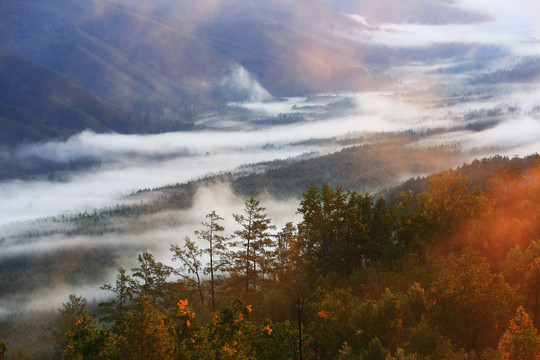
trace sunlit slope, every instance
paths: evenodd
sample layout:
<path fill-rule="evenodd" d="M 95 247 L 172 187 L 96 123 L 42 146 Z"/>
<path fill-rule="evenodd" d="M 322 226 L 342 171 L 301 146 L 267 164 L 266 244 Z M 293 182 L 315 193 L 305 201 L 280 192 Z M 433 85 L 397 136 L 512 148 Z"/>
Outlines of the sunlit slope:
<path fill-rule="evenodd" d="M 51 69 L 44 66 L 4 51 L 0 49 L 0 126 L 2 130 L 0 134 L 0 144 L 14 144 L 24 141 L 36 141 L 56 137 L 64 137 L 87 129 L 91 129 L 98 132 L 108 132 L 112 131 L 124 133 L 132 132 L 136 130 L 134 122 L 119 110 L 113 106 L 90 94 L 69 78 Z"/>
<path fill-rule="evenodd" d="M 202 73 L 206 78 L 220 78 L 218 63 L 204 63 L 203 58 L 211 59 L 206 47 L 195 39 L 184 36 L 182 32 L 149 17 L 105 2 L 85 1 L 76 1 L 66 4 L 62 1 L 52 1 L 42 5 L 38 0 L 7 6 L 0 10 L 2 14 L 0 44 L 13 52 L 49 66 L 73 78 L 92 93 L 125 109 L 131 109 L 136 106 L 157 108 L 168 101 L 191 103 L 197 95 L 197 89 L 189 89 L 190 81 L 199 81 Z"/>
<path fill-rule="evenodd" d="M 189 104 L 208 105 L 220 100 L 218 90 L 224 76 L 237 64 L 245 67 L 275 96 L 291 95 L 326 90 L 356 90 L 370 87 L 371 81 L 362 67 L 361 54 L 350 44 L 330 31 L 346 24 L 350 28 L 358 25 L 321 2 L 300 2 L 292 8 L 285 3 L 233 2 L 225 4 L 220 1 L 186 2 L 157 1 L 152 3 L 111 1 L 73 1 L 68 4 L 57 0 L 44 3 L 35 0 L 0 6 L 0 46 L 18 54 L 51 67 L 73 78 L 94 94 L 122 108 L 138 111 L 150 109 L 154 112 L 162 107 L 178 109 Z"/>

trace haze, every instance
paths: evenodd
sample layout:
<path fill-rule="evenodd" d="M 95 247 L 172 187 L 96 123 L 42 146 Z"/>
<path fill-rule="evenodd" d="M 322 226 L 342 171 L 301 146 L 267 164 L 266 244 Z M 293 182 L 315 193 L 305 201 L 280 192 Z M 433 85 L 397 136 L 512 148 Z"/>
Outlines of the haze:
<path fill-rule="evenodd" d="M 133 249 L 119 256 L 118 264 L 130 263 L 132 254 L 151 247 L 161 259 L 167 259 L 167 245 L 185 235 L 191 235 L 205 215 L 213 210 L 227 217 L 227 224 L 233 228 L 231 213 L 241 211 L 243 199 L 236 197 L 226 183 L 199 189 L 193 209 L 157 214 L 151 216 L 177 219 L 172 224 L 136 234 L 128 228 L 134 224 L 114 224 L 126 232 L 114 231 L 98 236 L 68 236 L 62 231 L 27 242 L 22 235 L 34 227 L 44 229 L 36 219 L 94 211 L 119 204 L 138 204 L 152 201 L 154 195 L 129 196 L 141 189 L 151 189 L 198 179 L 207 175 L 235 171 L 241 166 L 279 159 L 289 159 L 303 155 L 312 157 L 341 150 L 345 145 L 321 145 L 307 140 L 334 138 L 358 138 L 367 133 L 438 130 L 436 134 L 418 141 L 415 146 L 452 144 L 465 151 L 475 151 L 475 156 L 506 155 L 528 155 L 537 151 L 540 141 L 540 88 L 537 81 L 540 76 L 540 25 L 535 17 L 540 11 L 540 6 L 532 1 L 495 1 L 471 0 L 438 2 L 425 0 L 418 2 L 446 8 L 449 18 L 426 21 L 427 14 L 400 7 L 392 18 L 386 18 L 374 9 L 360 9 L 366 13 L 355 13 L 352 1 L 327 1 L 341 8 L 338 25 L 331 31 L 359 54 L 349 58 L 360 63 L 354 65 L 366 70 L 370 89 L 354 88 L 344 80 L 320 90 L 335 73 L 324 72 L 344 65 L 329 55 L 314 60 L 311 56 L 318 50 L 305 43 L 295 56 L 295 75 L 304 82 L 298 89 L 311 85 L 317 91 L 302 94 L 296 89 L 284 95 L 282 83 L 264 77 L 257 66 L 242 66 L 239 59 L 224 61 L 224 71 L 216 71 L 215 85 L 237 94 L 242 99 L 227 99 L 228 110 L 226 114 L 210 110 L 202 112 L 195 118 L 195 129 L 146 135 L 82 132 L 65 139 L 22 144 L 5 148 L 0 158 L 24 162 L 30 159 L 39 159 L 61 164 L 83 159 L 94 161 L 94 167 L 78 172 L 62 172 L 60 178 L 50 179 L 47 174 L 0 182 L 0 259 L 27 254 L 33 254 L 90 243 L 94 246 L 116 248 L 127 244 Z M 277 200 L 266 196 L 264 205 L 268 207 L 270 217 L 281 227 L 287 219 L 294 219 L 298 200 Z M 194 18 L 212 19 L 220 11 L 223 1 L 208 1 L 194 10 Z M 325 75 L 309 84 L 310 74 L 302 74 L 307 63 Z M 210 87 L 206 80 L 190 79 L 196 89 Z M 41 302 L 27 306 L 32 309 L 46 306 Z M 62 293 L 69 291 L 65 284 L 57 284 Z M 0 305 L 11 309 L 16 302 L 12 298 L 8 304 Z M 95 16 L 106 16 L 107 6 L 103 6 L 104 13 L 97 12 Z M 284 115 L 294 120 L 282 122 Z M 288 18 L 281 21 L 292 27 Z M 123 99 L 115 105 L 123 106 Z"/>

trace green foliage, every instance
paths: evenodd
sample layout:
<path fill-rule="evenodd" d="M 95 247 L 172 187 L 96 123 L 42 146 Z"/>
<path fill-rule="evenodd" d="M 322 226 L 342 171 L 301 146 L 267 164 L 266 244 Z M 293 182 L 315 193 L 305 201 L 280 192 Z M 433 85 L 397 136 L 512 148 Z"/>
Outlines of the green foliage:
<path fill-rule="evenodd" d="M 56 326 L 50 330 L 49 340 L 55 345 L 54 353 L 58 355 L 62 354 L 66 348 L 72 344 L 72 335 L 75 333 L 78 321 L 87 314 L 87 303 L 86 299 L 72 295 L 69 296 L 69 302 L 62 304 L 62 307 L 58 309 L 60 315 L 56 320 Z"/>
<path fill-rule="evenodd" d="M 65 333 L 70 338 L 70 342 L 66 346 L 62 354 L 63 359 L 76 360 L 89 359 L 87 360 L 110 359 L 114 359 L 115 348 L 113 343 L 113 339 L 109 331 L 105 327 L 98 328 L 95 321 L 88 315 L 87 311 L 83 311 L 80 318 L 76 321 L 74 329 L 70 330 Z"/>
<path fill-rule="evenodd" d="M 127 358 L 137 360 L 145 360 L 149 359 L 162 360 L 167 360 L 172 359 L 172 347 L 167 327 L 164 320 L 163 316 L 156 307 L 154 307 L 152 299 L 142 294 L 135 302 L 133 310 L 128 312 L 126 322 L 126 332 L 125 337 L 118 338 L 119 343 L 118 347 L 122 358 Z"/>
<path fill-rule="evenodd" d="M 381 198 L 329 186 L 311 187 L 304 195 L 298 212 L 304 217 L 299 224 L 288 223 L 281 231 L 276 231 L 260 202 L 253 198 L 245 202 L 244 212 L 237 216 L 236 244 L 226 241 L 220 217 L 212 212 L 196 234 L 204 245 L 187 240 L 180 246 L 172 246 L 173 256 L 183 264 L 182 277 L 171 282 L 169 278 L 171 269 L 158 261 L 148 251 L 138 256 L 139 265 L 128 274 L 120 268 L 115 285 L 103 285 L 114 296 L 102 305 L 101 319 L 111 330 L 99 328 L 87 312 L 85 300 L 74 296 L 62 308 L 51 335 L 56 357 L 77 358 L 249 359 L 299 358 L 301 349 L 303 359 L 346 359 L 425 360 L 532 359 L 538 356 L 538 335 L 534 323 L 525 311 L 538 312 L 539 246 L 536 237 L 538 230 L 533 220 L 539 217 L 536 174 L 534 169 L 522 175 L 508 177 L 508 171 L 499 172 L 489 183 L 496 184 L 502 177 L 508 181 L 496 185 L 504 188 L 494 196 L 494 186 L 485 192 L 470 186 L 465 177 L 445 171 L 431 178 L 427 190 L 419 194 L 405 194 L 400 201 L 389 205 Z M 484 239 L 509 239 L 508 228 L 489 234 L 479 234 L 501 215 L 514 216 L 511 223 L 523 226 L 516 236 L 516 246 L 487 246 L 478 242 Z M 214 295 L 217 304 L 228 304 L 218 311 L 207 300 L 212 292 L 212 283 L 197 274 L 204 270 L 217 276 Z M 203 260 L 203 252 L 217 256 L 211 266 Z"/>
<path fill-rule="evenodd" d="M 495 345 L 502 331 L 501 325 L 507 323 L 511 317 L 510 311 L 515 307 L 519 299 L 515 289 L 505 282 L 504 277 L 492 273 L 485 258 L 475 255 L 466 253 L 460 256 L 450 254 L 447 261 L 438 278 L 433 284 L 427 295 L 428 318 L 432 326 L 438 326 L 442 332 L 458 344 L 467 348 L 476 350 Z"/>
<path fill-rule="evenodd" d="M 187 235 L 184 239 L 184 243 L 182 247 L 175 245 L 171 245 L 170 249 L 173 253 L 173 260 L 179 260 L 181 264 L 182 268 L 173 270 L 175 273 L 181 276 L 192 286 L 196 289 L 199 294 L 201 304 L 204 305 L 204 300 L 201 277 L 202 267 L 201 261 L 200 259 L 203 252 Z"/>
<path fill-rule="evenodd" d="M 498 359 L 503 360 L 532 360 L 540 358 L 540 337 L 529 316 L 525 311 L 521 305 L 517 309 L 515 317 L 511 320 L 507 329 L 500 339 L 497 350 Z"/>
<path fill-rule="evenodd" d="M 139 267 L 133 268 L 131 277 L 133 285 L 132 286 L 132 292 L 140 297 L 148 296 L 157 304 L 161 304 L 165 300 L 164 285 L 171 272 L 171 268 L 155 260 L 152 254 L 148 252 L 145 252 L 138 256 Z"/>
<path fill-rule="evenodd" d="M 107 323 L 112 323 L 113 325 L 112 332 L 123 336 L 125 332 L 125 323 L 131 301 L 133 296 L 130 276 L 126 274 L 126 270 L 120 267 L 116 280 L 115 286 L 113 287 L 109 284 L 101 285 L 101 289 L 113 292 L 116 296 L 109 301 L 100 303 L 99 306 L 105 314 L 101 320 Z"/>
<path fill-rule="evenodd" d="M 232 242 L 232 246 L 236 247 L 240 250 L 231 251 L 229 255 L 231 265 L 229 270 L 233 276 L 241 278 L 245 285 L 245 297 L 249 297 L 250 291 L 254 290 L 263 285 L 274 264 L 274 254 L 273 250 L 275 245 L 270 236 L 269 231 L 275 228 L 265 212 L 266 208 L 261 205 L 259 200 L 252 198 L 245 202 L 244 207 L 244 214 L 233 214 L 235 220 L 239 225 L 241 229 L 235 231 L 234 235 L 237 240 Z"/>
<path fill-rule="evenodd" d="M 235 192 L 243 196 L 258 196 L 265 192 L 278 197 L 297 197 L 312 185 L 320 187 L 325 183 L 331 188 L 341 187 L 362 192 L 395 185 L 395 179 L 405 173 L 430 173 L 459 162 L 463 154 L 451 147 L 435 147 L 427 149 L 406 146 L 411 140 L 402 134 L 395 134 L 396 140 L 390 134 L 387 139 L 363 145 L 352 146 L 332 154 L 286 163 L 271 167 L 262 173 L 255 173 L 234 179 L 232 185 Z M 393 195 L 400 192 L 396 190 L 386 199 L 391 199 Z"/>
<path fill-rule="evenodd" d="M 213 211 L 205 216 L 208 221 L 203 221 L 202 224 L 204 228 L 195 232 L 196 236 L 200 239 L 208 242 L 208 247 L 202 251 L 208 255 L 210 259 L 208 264 L 204 269 L 205 274 L 210 275 L 211 302 L 212 308 L 212 312 L 216 311 L 215 296 L 216 284 L 218 273 L 226 270 L 227 262 L 227 248 L 226 246 L 229 239 L 220 234 L 224 231 L 224 227 L 220 224 L 224 219 Z"/>
<path fill-rule="evenodd" d="M 62 281 L 71 285 L 83 282 L 95 282 L 102 278 L 104 272 L 115 265 L 114 254 L 102 248 L 79 248 L 77 249 L 61 249 L 38 256 L 32 254 L 17 256 L 1 260 L 0 265 L 0 297 L 7 296 L 21 291 L 30 292 L 41 286 L 52 287 L 55 281 Z"/>

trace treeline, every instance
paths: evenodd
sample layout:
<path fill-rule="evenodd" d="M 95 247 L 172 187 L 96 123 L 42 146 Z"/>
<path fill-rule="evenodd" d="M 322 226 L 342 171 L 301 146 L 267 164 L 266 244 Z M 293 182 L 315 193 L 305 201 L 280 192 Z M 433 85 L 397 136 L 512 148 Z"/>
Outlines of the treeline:
<path fill-rule="evenodd" d="M 296 197 L 312 184 L 322 185 L 327 184 L 333 187 L 341 186 L 359 191 L 371 191 L 395 185 L 399 178 L 405 174 L 430 173 L 446 168 L 460 162 L 464 154 L 452 146 L 441 146 L 425 148 L 410 146 L 411 142 L 409 138 L 404 137 L 388 141 L 352 146 L 338 152 L 311 159 L 293 162 L 274 168 L 270 168 L 262 173 L 254 173 L 239 177 L 231 182 L 235 192 L 242 195 L 257 196 L 265 191 L 276 197 Z"/>
<path fill-rule="evenodd" d="M 110 300 L 99 305 L 101 310 L 90 316 L 85 299 L 73 295 L 61 308 L 55 325 L 48 335 L 54 350 L 42 358 L 60 359 L 383 359 L 388 360 L 471 359 L 539 359 L 540 339 L 537 332 L 540 321 L 540 229 L 537 219 L 540 215 L 540 166 L 535 165 L 528 171 L 506 166 L 498 169 L 486 180 L 485 191 L 472 185 L 466 176 L 448 171 L 431 176 L 424 192 L 403 192 L 390 204 L 380 197 L 326 185 L 312 187 L 304 194 L 298 211 L 303 217 L 298 224 L 288 223 L 280 230 L 275 229 L 259 201 L 253 198 L 246 201 L 242 212 L 234 215 L 237 226 L 233 236 L 226 236 L 222 218 L 214 212 L 209 213 L 195 233 L 196 241 L 187 236 L 180 244 L 171 245 L 171 257 L 176 265 L 169 268 L 147 252 L 139 255 L 138 265 L 130 270 L 119 269 L 115 283 L 102 286 L 112 294 Z"/>

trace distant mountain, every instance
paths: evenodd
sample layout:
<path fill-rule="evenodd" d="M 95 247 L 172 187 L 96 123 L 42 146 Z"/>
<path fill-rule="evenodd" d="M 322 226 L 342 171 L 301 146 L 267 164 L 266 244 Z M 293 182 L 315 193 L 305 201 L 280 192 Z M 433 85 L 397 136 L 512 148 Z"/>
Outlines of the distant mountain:
<path fill-rule="evenodd" d="M 361 28 L 360 24 L 332 8 L 323 0 L 298 0 L 292 5 L 286 1 L 263 1 L 247 0 L 215 1 L 159 0 L 155 1 L 55 0 L 31 0 L 22 2 L 13 1 L 0 5 L 0 46 L 19 55 L 44 64 L 71 77 L 93 94 L 139 116 L 149 111 L 160 113 L 182 109 L 193 104 L 204 107 L 219 102 L 223 80 L 238 65 L 242 66 L 274 96 L 297 95 L 330 90 L 362 90 L 373 86 L 373 82 L 362 65 L 362 55 L 357 46 L 336 35 L 339 31 Z"/>
<path fill-rule="evenodd" d="M 0 49 L 0 129 L 0 144 L 13 145 L 22 142 L 32 142 L 51 138 L 64 137 L 89 129 L 98 132 L 111 132 L 130 133 L 136 130 L 135 123 L 127 116 L 113 106 L 90 94 L 71 79 L 49 68 Z"/>
<path fill-rule="evenodd" d="M 475 49 L 481 45 L 455 43 L 430 45 L 416 48 L 398 47 L 359 41 L 374 28 L 354 19 L 349 14 L 359 14 L 375 21 L 410 21 L 442 23 L 460 21 L 471 22 L 484 20 L 484 16 L 457 9 L 451 0 L 412 0 L 401 3 L 395 0 L 376 2 L 341 0 L 193 0 L 28 0 L 0 2 L 0 47 L 56 70 L 73 79 L 90 93 L 116 106 L 137 120 L 146 131 L 164 131 L 163 123 L 169 123 L 171 129 L 188 128 L 194 116 L 229 101 L 253 100 L 252 92 L 260 92 L 261 87 L 275 97 L 303 95 L 325 92 L 345 92 L 377 89 L 393 81 L 383 72 L 389 67 L 419 60 L 428 62 L 432 59 L 458 59 L 463 62 L 475 54 L 494 53 L 492 49 Z M 391 18 L 383 17 L 389 7 L 393 9 Z"/>

